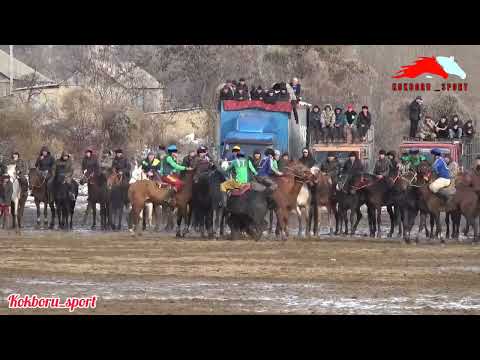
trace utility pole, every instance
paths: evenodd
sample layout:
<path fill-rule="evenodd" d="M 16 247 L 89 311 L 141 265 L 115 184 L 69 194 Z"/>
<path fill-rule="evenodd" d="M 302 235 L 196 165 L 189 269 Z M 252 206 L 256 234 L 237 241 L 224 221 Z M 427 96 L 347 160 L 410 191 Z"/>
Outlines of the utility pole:
<path fill-rule="evenodd" d="M 10 60 L 9 64 L 10 82 L 10 94 L 8 95 L 12 95 L 13 91 L 13 45 L 10 45 Z"/>

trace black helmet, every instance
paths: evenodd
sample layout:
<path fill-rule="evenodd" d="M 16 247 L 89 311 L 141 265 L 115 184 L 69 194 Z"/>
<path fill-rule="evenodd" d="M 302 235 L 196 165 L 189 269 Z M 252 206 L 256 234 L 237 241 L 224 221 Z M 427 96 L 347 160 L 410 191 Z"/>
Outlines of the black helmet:
<path fill-rule="evenodd" d="M 269 148 L 267 148 L 264 153 L 265 156 L 270 156 L 268 155 L 275 156 L 275 153 L 273 149 Z"/>

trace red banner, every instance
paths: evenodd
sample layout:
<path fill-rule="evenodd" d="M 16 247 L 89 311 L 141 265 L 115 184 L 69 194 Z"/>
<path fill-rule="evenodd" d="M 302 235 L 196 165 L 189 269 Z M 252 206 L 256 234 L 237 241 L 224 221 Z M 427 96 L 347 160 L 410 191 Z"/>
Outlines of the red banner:
<path fill-rule="evenodd" d="M 248 109 L 259 109 L 267 111 L 278 112 L 285 112 L 290 113 L 292 110 L 292 104 L 288 101 L 280 101 L 273 104 L 268 104 L 260 100 L 249 100 L 243 101 L 227 100 L 223 100 L 223 107 L 225 111 L 234 111 Z"/>

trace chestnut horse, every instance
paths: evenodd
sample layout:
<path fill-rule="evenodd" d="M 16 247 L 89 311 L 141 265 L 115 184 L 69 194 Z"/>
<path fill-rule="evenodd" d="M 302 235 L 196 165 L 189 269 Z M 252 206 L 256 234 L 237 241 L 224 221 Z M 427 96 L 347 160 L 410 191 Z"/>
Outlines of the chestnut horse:
<path fill-rule="evenodd" d="M 173 205 L 174 191 L 171 187 L 162 188 L 158 183 L 150 180 L 140 180 L 130 185 L 128 191 L 128 199 L 132 207 L 130 216 L 131 216 L 134 231 L 135 235 L 140 235 L 143 226 L 139 226 L 140 213 L 144 208 L 146 201 L 150 201 L 154 204 L 164 204 Z"/>
<path fill-rule="evenodd" d="M 299 193 L 303 185 L 313 181 L 313 175 L 308 167 L 307 167 L 298 161 L 291 161 L 284 167 L 284 176 L 276 177 L 271 178 L 276 182 L 277 187 L 271 195 L 271 197 L 275 204 L 275 211 L 277 219 L 277 225 L 280 235 L 283 240 L 287 239 L 289 235 L 288 228 L 288 216 L 290 212 L 297 208 L 297 201 Z"/>

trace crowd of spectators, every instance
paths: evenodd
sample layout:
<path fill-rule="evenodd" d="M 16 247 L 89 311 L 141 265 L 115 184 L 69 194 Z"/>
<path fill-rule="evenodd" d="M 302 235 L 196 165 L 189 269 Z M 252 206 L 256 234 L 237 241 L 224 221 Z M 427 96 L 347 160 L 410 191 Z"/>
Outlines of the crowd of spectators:
<path fill-rule="evenodd" d="M 431 116 L 427 115 L 421 119 L 421 115 L 424 113 L 423 108 L 423 100 L 419 95 L 409 106 L 411 126 L 410 129 L 410 137 L 413 138 L 417 137 L 423 140 L 429 141 L 438 140 L 470 140 L 474 137 L 475 133 L 474 125 L 472 120 L 465 121 L 465 124 L 460 120 L 458 115 L 453 115 L 450 120 L 445 116 L 441 116 L 439 120 L 435 121 Z"/>
<path fill-rule="evenodd" d="M 220 91 L 220 95 L 219 97 L 220 101 L 227 100 L 245 101 L 246 100 L 259 100 L 268 103 L 274 103 L 278 101 L 289 101 L 293 100 L 300 101 L 301 87 L 298 78 L 293 78 L 289 84 L 295 97 L 289 92 L 286 82 L 279 82 L 275 84 L 270 88 L 264 88 L 260 85 L 256 86 L 252 85 L 250 91 L 243 77 L 238 80 L 227 80 Z"/>
<path fill-rule="evenodd" d="M 326 104 L 322 111 L 318 105 L 314 105 L 311 109 L 309 115 L 309 127 L 312 140 L 316 143 L 343 142 L 353 143 L 366 141 L 367 133 L 372 124 L 372 116 L 369 111 L 368 106 L 364 105 L 359 113 L 356 112 L 353 104 L 348 104 L 346 112 L 341 105 L 337 105 L 334 110 L 331 104 Z"/>

